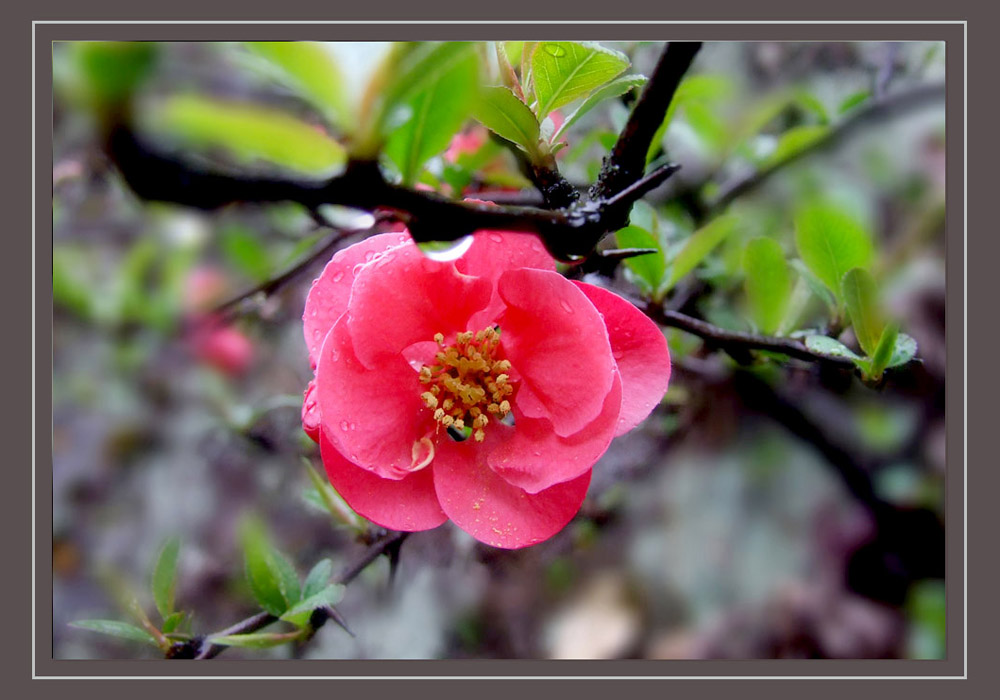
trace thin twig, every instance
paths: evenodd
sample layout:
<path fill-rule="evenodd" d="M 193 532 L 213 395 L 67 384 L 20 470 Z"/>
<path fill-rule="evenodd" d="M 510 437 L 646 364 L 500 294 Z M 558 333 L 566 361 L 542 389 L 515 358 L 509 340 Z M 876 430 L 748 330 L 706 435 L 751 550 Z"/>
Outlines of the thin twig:
<path fill-rule="evenodd" d="M 265 281 L 257 286 L 230 299 L 213 309 L 209 314 L 214 317 L 227 317 L 244 301 L 258 297 L 269 297 L 291 282 L 296 279 L 318 261 L 324 258 L 346 239 L 359 234 L 374 234 L 374 229 L 354 230 L 347 230 L 335 229 L 332 234 L 325 239 L 323 243 L 291 268 L 275 277 Z"/>
<path fill-rule="evenodd" d="M 766 336 L 747 332 L 727 330 L 704 321 L 657 305 L 640 303 L 639 305 L 650 318 L 662 326 L 674 327 L 702 338 L 709 344 L 719 349 L 733 353 L 744 354 L 750 350 L 760 350 L 780 353 L 796 359 L 850 368 L 855 366 L 850 359 L 822 354 L 811 350 L 803 343 L 797 339 Z"/>
<path fill-rule="evenodd" d="M 867 124 L 879 122 L 906 111 L 942 100 L 945 95 L 944 83 L 925 85 L 890 95 L 880 100 L 874 100 L 868 105 L 859 109 L 833 127 L 823 136 L 791 156 L 750 174 L 723 184 L 717 196 L 704 207 L 704 218 L 709 218 L 722 210 L 735 199 L 759 187 L 770 179 L 775 173 L 808 156 L 838 144 Z"/>
<path fill-rule="evenodd" d="M 356 559 L 347 565 L 343 571 L 333 579 L 334 583 L 346 585 L 352 581 L 368 566 L 382 555 L 400 546 L 410 533 L 406 532 L 389 531 L 380 537 L 373 543 Z M 213 638 L 254 632 L 278 621 L 277 617 L 266 612 L 260 612 L 241 621 L 221 631 L 213 633 L 202 639 L 202 646 L 193 658 L 200 659 L 212 659 L 227 649 L 227 645 L 217 645 L 207 641 Z M 320 608 L 314 614 L 314 619 L 310 620 L 316 628 L 331 618 L 347 630 L 346 626 L 336 609 Z"/>

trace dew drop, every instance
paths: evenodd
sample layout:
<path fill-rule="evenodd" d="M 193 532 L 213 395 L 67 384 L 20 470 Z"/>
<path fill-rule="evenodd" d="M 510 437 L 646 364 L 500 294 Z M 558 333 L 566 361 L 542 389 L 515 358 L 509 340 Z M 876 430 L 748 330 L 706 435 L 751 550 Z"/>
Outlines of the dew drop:
<path fill-rule="evenodd" d="M 502 243 L 504 238 L 500 235 L 496 233 L 492 233 L 488 235 L 490 236 L 489 237 L 493 242 L 498 243 Z"/>
<path fill-rule="evenodd" d="M 356 429 L 356 426 L 353 422 L 349 424 L 349 430 L 353 430 L 352 431 Z"/>
<path fill-rule="evenodd" d="M 364 267 L 364 263 L 360 263 L 356 265 L 355 265 L 353 269 L 352 270 L 352 274 L 353 276 L 357 276 L 362 268 Z"/>
<path fill-rule="evenodd" d="M 336 273 L 332 278 L 333 283 L 334 282 L 338 282 L 342 279 L 344 274 L 342 270 Z"/>
<path fill-rule="evenodd" d="M 376 253 L 373 251 L 367 251 L 365 254 L 365 260 L 367 261 L 371 261 Z"/>
<path fill-rule="evenodd" d="M 350 424 L 346 420 L 342 420 L 340 424 L 342 431 L 347 432 L 350 428 Z"/>
<path fill-rule="evenodd" d="M 560 300 L 560 304 L 563 309 L 566 313 L 572 314 L 573 310 L 569 303 L 565 299 Z"/>
<path fill-rule="evenodd" d="M 557 58 L 566 55 L 566 50 L 560 45 L 556 43 L 546 43 L 544 47 L 547 53 Z"/>

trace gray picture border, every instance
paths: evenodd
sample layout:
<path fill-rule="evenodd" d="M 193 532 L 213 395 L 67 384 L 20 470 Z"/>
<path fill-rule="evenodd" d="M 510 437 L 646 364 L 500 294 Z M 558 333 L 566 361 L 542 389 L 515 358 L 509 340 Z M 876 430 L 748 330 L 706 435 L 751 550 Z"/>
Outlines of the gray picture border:
<path fill-rule="evenodd" d="M 627 15 L 637 23 L 483 24 L 422 23 L 472 19 L 476 9 L 466 6 L 456 13 L 422 8 L 416 18 L 411 2 L 378 13 L 401 21 L 396 24 L 99 24 L 90 22 L 153 19 L 232 21 L 273 19 L 273 7 L 245 2 L 235 11 L 205 10 L 188 1 L 177 1 L 169 10 L 106 2 L 97 7 L 61 2 L 3 12 L 23 15 L 4 23 L 10 39 L 3 44 L 9 101 L 5 115 L 9 210 L 5 284 L 12 327 L 20 329 L 2 351 L 12 356 L 3 365 L 10 398 L 5 402 L 5 431 L 14 438 L 8 468 L 14 480 L 4 511 L 9 558 L 20 575 L 4 577 L 10 632 L 4 636 L 4 678 L 18 683 L 35 679 L 26 693 L 66 692 L 65 682 L 47 683 L 48 678 L 66 679 L 77 686 L 72 692 L 177 694 L 179 687 L 152 679 L 186 677 L 219 678 L 322 676 L 342 678 L 328 692 L 434 692 L 457 692 L 474 684 L 476 693 L 515 692 L 524 684 L 545 686 L 544 677 L 563 677 L 561 692 L 606 692 L 604 677 L 627 683 L 629 693 L 666 692 L 702 683 L 699 692 L 731 692 L 726 686 L 686 678 L 761 678 L 748 683 L 757 692 L 829 692 L 848 692 L 835 683 L 822 687 L 817 681 L 853 677 L 896 678 L 894 693 L 956 692 L 908 678 L 968 679 L 966 642 L 981 662 L 994 644 L 986 637 L 996 616 L 989 583 L 998 579 L 987 556 L 967 562 L 967 544 L 991 540 L 997 523 L 984 502 L 998 481 L 983 440 L 969 440 L 966 462 L 966 299 L 991 300 L 985 266 L 997 258 L 997 239 L 988 223 L 966 229 L 966 18 L 978 12 L 977 26 L 996 26 L 970 3 L 949 3 L 947 24 L 940 3 L 907 4 L 907 14 L 923 23 L 896 24 L 902 17 L 858 3 L 838 3 L 839 19 L 879 23 L 817 23 L 801 5 L 757 11 L 757 17 L 747 17 L 746 5 L 731 3 L 714 14 L 739 21 L 728 24 L 656 24 L 652 19 L 705 19 L 705 8 L 637 9 Z M 398 39 L 537 39 L 554 37 L 602 40 L 942 40 L 947 42 L 947 343 L 948 353 L 947 418 L 947 658 L 942 661 L 433 661 L 239 661 L 219 659 L 207 665 L 156 661 L 72 661 L 51 659 L 51 175 L 51 41 L 81 39 L 213 40 L 293 39 L 359 40 Z M 969 336 L 987 336 L 969 344 L 970 354 L 981 356 L 973 392 L 984 405 L 986 392 L 997 381 L 983 355 L 995 344 L 995 311 L 977 303 L 983 321 L 969 328 Z M 573 5 L 532 17 L 529 3 L 504 3 L 507 16 L 538 21 L 593 21 L 608 17 L 607 8 Z M 986 89 L 973 98 L 978 151 L 982 154 L 995 126 L 986 127 Z M 248 697 L 274 693 L 270 682 L 232 680 L 225 691 Z M 992 45 L 968 49 L 968 65 L 990 74 Z M 973 402 L 969 423 L 984 435 L 992 411 Z M 371 19 L 330 7 L 325 18 L 314 8 L 311 19 Z M 980 570 L 968 585 L 978 609 L 966 616 L 966 567 Z M 981 276 L 966 278 L 966 235 L 975 242 L 976 254 L 968 261 Z M 499 684 L 439 679 L 453 676 L 511 680 Z M 972 493 L 967 492 L 966 466 L 978 464 Z M 34 107 L 34 144 L 29 137 L 30 129 L 24 102 Z M 970 179 L 969 191 L 984 190 L 991 178 Z M 286 18 L 305 19 L 309 16 L 282 3 Z M 978 681 L 989 682 L 985 663 L 979 666 Z M 760 24 L 747 22 L 791 20 L 805 23 Z M 29 574 L 33 569 L 35 590 L 32 603 Z M 962 691 L 971 690 L 971 681 L 962 681 Z M 106 680 L 125 676 L 147 680 Z M 25 176 L 30 161 L 34 180 Z M 539 677 L 531 683 L 515 677 Z M 883 679 L 863 682 L 877 687 Z M 396 681 L 352 680 L 361 677 Z M 810 681 L 777 678 L 812 677 Z M 180 680 L 185 687 L 198 681 Z"/>

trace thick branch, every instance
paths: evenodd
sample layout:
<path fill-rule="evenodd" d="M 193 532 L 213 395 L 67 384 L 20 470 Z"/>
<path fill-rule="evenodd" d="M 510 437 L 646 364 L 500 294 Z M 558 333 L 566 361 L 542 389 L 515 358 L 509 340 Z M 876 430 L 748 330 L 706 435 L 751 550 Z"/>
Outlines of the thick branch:
<path fill-rule="evenodd" d="M 651 77 L 633 110 L 610 155 L 606 160 L 598 181 L 591 192 L 592 198 L 597 199 L 606 198 L 618 193 L 641 178 L 646 167 L 646 157 L 651 141 L 662 123 L 667 110 L 681 81 L 701 47 L 701 42 L 670 42 L 663 51 Z"/>
<path fill-rule="evenodd" d="M 499 205 L 453 200 L 438 194 L 414 190 L 386 182 L 376 162 L 352 160 L 342 173 L 326 180 L 301 180 L 210 171 L 162 152 L 143 141 L 124 123 L 111 130 L 106 148 L 126 181 L 139 197 L 149 200 L 171 202 L 203 209 L 213 209 L 237 202 L 268 203 L 283 201 L 298 202 L 313 211 L 323 204 L 342 205 L 371 211 L 390 210 L 406 223 L 412 237 L 418 242 L 455 240 L 481 229 L 516 231 L 537 234 L 555 258 L 568 261 L 589 256 L 603 236 L 620 228 L 632 202 L 647 190 L 640 187 L 609 203 L 603 200 L 572 204 L 553 210 L 529 206 Z M 657 185 L 674 171 L 669 168 L 655 173 Z"/>

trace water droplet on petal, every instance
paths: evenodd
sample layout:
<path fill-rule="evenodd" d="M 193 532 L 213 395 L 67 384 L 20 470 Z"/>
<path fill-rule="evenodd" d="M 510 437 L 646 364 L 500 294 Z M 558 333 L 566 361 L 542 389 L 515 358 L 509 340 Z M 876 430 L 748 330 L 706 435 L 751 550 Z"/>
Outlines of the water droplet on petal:
<path fill-rule="evenodd" d="M 420 246 L 421 251 L 427 259 L 439 262 L 448 262 L 456 260 L 463 256 L 473 244 L 473 236 L 466 236 L 456 241 L 453 245 L 446 248 L 438 250 L 428 250 L 424 246 Z"/>
<path fill-rule="evenodd" d="M 373 251 L 367 251 L 365 254 L 365 260 L 370 262 L 373 258 L 375 256 L 375 252 Z"/>
<path fill-rule="evenodd" d="M 342 431 L 347 432 L 350 428 L 348 421 L 344 420 L 340 422 L 340 425 Z"/>
<path fill-rule="evenodd" d="M 500 235 L 496 233 L 491 233 L 490 232 L 489 237 L 493 242 L 498 243 L 502 243 L 504 238 Z"/>
<path fill-rule="evenodd" d="M 352 270 L 352 274 L 353 276 L 357 276 L 362 268 L 364 267 L 365 263 L 360 263 L 356 265 L 355 265 L 353 269 Z"/>
<path fill-rule="evenodd" d="M 356 426 L 353 422 L 349 424 L 349 430 L 355 430 Z"/>
<path fill-rule="evenodd" d="M 573 310 L 569 303 L 564 299 L 560 300 L 560 304 L 563 309 L 566 313 L 572 314 Z"/>
<path fill-rule="evenodd" d="M 566 50 L 560 45 L 556 43 L 545 43 L 544 46 L 545 51 L 551 55 L 558 58 L 566 55 Z"/>
<path fill-rule="evenodd" d="M 344 274 L 342 270 L 336 273 L 332 278 L 333 283 L 334 282 L 338 282 L 342 279 Z"/>

